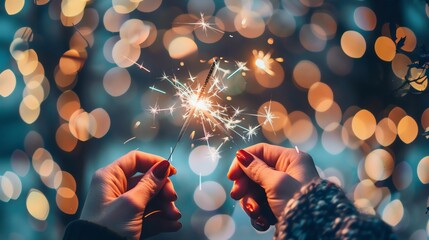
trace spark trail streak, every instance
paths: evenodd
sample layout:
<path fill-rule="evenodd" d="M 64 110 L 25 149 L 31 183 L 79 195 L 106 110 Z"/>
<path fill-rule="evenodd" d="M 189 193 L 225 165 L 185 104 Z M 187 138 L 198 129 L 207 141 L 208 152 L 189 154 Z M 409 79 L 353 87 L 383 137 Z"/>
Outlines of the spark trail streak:
<path fill-rule="evenodd" d="M 186 131 L 187 127 L 189 126 L 190 120 L 198 105 L 197 105 L 193 107 L 190 113 L 186 119 L 180 131 L 177 139 L 175 144 L 172 149 L 168 158 L 166 159 L 169 161 L 171 159 L 172 155 L 183 136 Z M 206 87 L 212 75 L 217 63 L 217 59 L 213 59 L 213 62 L 208 74 L 206 78 L 203 86 L 202 89 L 201 89 L 196 102 L 199 103 L 204 93 Z"/>
<path fill-rule="evenodd" d="M 163 94 L 166 94 L 166 92 L 156 88 L 155 86 L 150 86 L 149 89 L 151 89 L 151 90 L 159 92 Z"/>

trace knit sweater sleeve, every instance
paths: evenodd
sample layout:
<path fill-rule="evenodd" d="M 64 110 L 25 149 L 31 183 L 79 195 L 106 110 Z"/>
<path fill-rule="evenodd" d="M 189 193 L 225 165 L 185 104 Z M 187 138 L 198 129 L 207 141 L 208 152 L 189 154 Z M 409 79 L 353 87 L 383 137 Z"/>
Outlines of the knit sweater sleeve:
<path fill-rule="evenodd" d="M 88 221 L 80 220 L 76 220 L 68 224 L 64 233 L 63 240 L 91 240 L 95 239 L 112 240 L 125 240 L 126 238 L 120 236 L 111 230 L 107 228 Z"/>
<path fill-rule="evenodd" d="M 387 240 L 396 239 L 391 228 L 378 217 L 359 213 L 352 203 L 348 200 L 343 191 L 333 183 L 325 180 L 316 180 L 303 187 L 287 204 L 284 211 L 277 224 L 274 239 L 280 240 L 287 239 L 346 239 L 350 240 L 354 239 L 358 239 L 373 240 L 371 239 Z"/>

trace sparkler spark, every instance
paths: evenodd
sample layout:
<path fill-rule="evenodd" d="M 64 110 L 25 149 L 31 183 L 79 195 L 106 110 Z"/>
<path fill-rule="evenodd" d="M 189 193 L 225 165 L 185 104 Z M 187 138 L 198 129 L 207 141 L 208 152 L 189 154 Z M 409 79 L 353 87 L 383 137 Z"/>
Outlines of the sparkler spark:
<path fill-rule="evenodd" d="M 164 72 L 160 81 L 166 81 L 174 88 L 180 104 L 178 107 L 160 108 L 157 103 L 148 109 L 154 118 L 161 112 L 168 110 L 172 116 L 175 110 L 179 108 L 184 110 L 183 118 L 184 122 L 179 133 L 176 141 L 169 154 L 168 160 L 170 160 L 178 144 L 181 140 L 191 122 L 196 122 L 201 126 L 203 137 L 194 138 L 197 134 L 194 128 L 190 134 L 190 139 L 195 140 L 204 141 L 210 150 L 210 157 L 218 160 L 221 147 L 229 141 L 235 144 L 232 135 L 236 135 L 241 139 L 245 141 L 250 140 L 257 135 L 258 129 L 268 123 L 273 129 L 273 121 L 276 117 L 271 111 L 271 103 L 256 114 L 244 113 L 244 110 L 240 108 L 222 104 L 221 100 L 226 98 L 222 94 L 227 88 L 223 80 L 228 77 L 224 73 L 228 70 L 220 71 L 220 61 L 214 59 L 204 83 L 200 83 L 189 73 L 188 81 L 182 82 L 175 76 L 167 76 Z M 242 124 L 245 119 L 243 115 L 258 117 L 265 120 L 256 126 L 243 127 Z M 247 68 L 245 62 L 236 62 L 238 68 L 233 75 L 241 70 L 246 72 Z M 212 148 L 212 141 L 217 142 L 217 147 Z M 158 88 L 152 85 L 153 90 Z"/>
<path fill-rule="evenodd" d="M 200 18 L 197 22 L 191 23 L 179 23 L 177 24 L 190 25 L 195 25 L 194 31 L 196 29 L 201 28 L 207 37 L 207 30 L 209 29 L 216 32 L 223 34 L 225 32 L 219 29 L 214 27 L 213 26 L 217 25 L 212 23 L 207 22 L 204 16 L 204 13 L 200 13 Z"/>
<path fill-rule="evenodd" d="M 139 69 L 145 70 L 145 71 L 149 72 L 151 71 L 147 68 L 143 66 L 143 61 L 142 64 L 140 64 L 134 61 L 126 56 L 123 57 L 125 58 L 131 62 L 135 65 L 139 67 Z"/>
<path fill-rule="evenodd" d="M 255 58 L 256 58 L 255 63 L 255 64 L 259 70 L 263 71 L 269 75 L 274 77 L 274 73 L 271 69 L 271 65 L 274 60 L 271 57 L 272 52 L 269 52 L 266 54 L 262 51 L 253 50 L 252 53 Z"/>
<path fill-rule="evenodd" d="M 154 86 L 150 86 L 149 89 L 151 89 L 151 90 L 159 92 L 163 94 L 166 94 L 166 92 L 159 89 Z"/>
<path fill-rule="evenodd" d="M 247 63 L 245 62 L 236 62 L 236 63 L 238 67 L 235 71 L 228 76 L 227 79 L 229 79 L 235 74 L 240 71 L 247 71 L 249 70 L 246 66 Z"/>

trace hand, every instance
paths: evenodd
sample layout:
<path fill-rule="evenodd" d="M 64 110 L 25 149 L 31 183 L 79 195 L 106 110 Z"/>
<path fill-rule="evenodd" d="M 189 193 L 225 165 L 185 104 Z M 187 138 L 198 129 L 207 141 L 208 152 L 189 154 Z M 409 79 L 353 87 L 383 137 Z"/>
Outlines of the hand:
<path fill-rule="evenodd" d="M 252 224 L 255 229 L 262 231 L 267 230 L 269 226 L 275 224 L 282 213 L 289 199 L 305 185 L 314 179 L 319 177 L 314 165 L 314 163 L 310 155 L 295 150 L 268 144 L 260 143 L 239 151 L 234 159 L 232 164 L 228 173 L 228 178 L 234 181 L 230 195 L 234 200 L 240 200 L 240 204 L 243 209 L 249 216 Z"/>
<path fill-rule="evenodd" d="M 171 182 L 168 178 L 169 175 L 175 174 L 176 170 L 169 162 L 158 156 L 136 151 L 132 151 L 109 165 L 96 171 L 93 176 L 89 192 L 82 211 L 81 219 L 89 221 L 108 228 L 120 235 L 132 239 L 138 239 L 148 237 L 163 232 L 170 232 L 179 230 L 182 224 L 177 220 L 182 216 L 173 203 L 178 198 Z M 139 172 L 145 174 L 141 175 L 134 175 Z"/>

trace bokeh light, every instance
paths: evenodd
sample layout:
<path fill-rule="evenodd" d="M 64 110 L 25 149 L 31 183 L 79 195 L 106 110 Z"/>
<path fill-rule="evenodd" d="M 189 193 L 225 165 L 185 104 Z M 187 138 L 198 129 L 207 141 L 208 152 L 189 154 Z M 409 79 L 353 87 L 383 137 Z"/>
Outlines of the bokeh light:
<path fill-rule="evenodd" d="M 429 156 L 427 156 L 423 158 L 419 161 L 417 168 L 417 175 L 420 181 L 424 184 L 428 184 L 429 182 L 429 170 L 428 172 L 429 166 Z"/>
<path fill-rule="evenodd" d="M 13 72 L 9 69 L 7 69 L 0 73 L 0 96 L 4 97 L 8 97 L 14 90 L 16 85 L 16 78 Z"/>
<path fill-rule="evenodd" d="M 398 135 L 401 140 L 405 143 L 408 144 L 414 141 L 414 140 L 417 136 L 418 132 L 418 126 L 416 122 L 413 118 L 409 116 L 404 116 L 399 122 L 397 127 L 398 129 Z"/>
<path fill-rule="evenodd" d="M 384 180 L 389 177 L 390 177 L 393 171 L 394 167 L 394 163 L 393 158 L 389 152 L 383 149 L 377 149 L 375 150 L 374 150 L 366 156 L 365 163 L 365 170 L 368 176 L 372 179 L 376 181 Z"/>
<path fill-rule="evenodd" d="M 376 26 L 377 20 L 376 14 L 375 14 L 373 10 L 367 7 L 359 7 L 355 9 L 354 14 L 354 20 L 357 26 L 363 30 L 370 31 L 374 30 Z"/>
<path fill-rule="evenodd" d="M 341 38 L 341 45 L 342 49 L 346 55 L 352 58 L 358 58 L 362 57 L 366 50 L 366 43 L 364 38 L 360 33 L 351 30 L 349 31 L 344 32 Z"/>
<path fill-rule="evenodd" d="M 402 203 L 400 200 L 396 199 L 391 202 L 384 208 L 382 216 L 382 219 L 391 226 L 395 226 L 399 224 L 399 222 L 403 219 L 404 213 L 404 208 Z"/>
<path fill-rule="evenodd" d="M 226 199 L 226 195 L 225 191 L 222 186 L 218 183 L 213 181 L 209 181 L 201 183 L 201 185 L 196 188 L 194 192 L 194 200 L 197 205 L 202 209 L 206 211 L 212 211 L 218 209 L 224 203 Z"/>
<path fill-rule="evenodd" d="M 319 69 L 317 65 L 310 61 L 306 60 L 302 60 L 294 67 L 293 74 L 293 78 L 295 83 L 299 86 L 306 89 L 310 88 L 315 82 L 319 82 L 321 78 L 321 74 Z"/>
<path fill-rule="evenodd" d="M 183 230 L 171 235 L 159 235 L 156 239 L 257 239 L 272 238 L 274 227 L 265 232 L 253 231 L 245 212 L 229 197 L 230 183 L 225 176 L 237 150 L 263 141 L 312 154 L 319 175 L 341 187 L 360 211 L 377 216 L 391 225 L 400 239 L 427 239 L 429 223 L 422 212 L 428 204 L 429 165 L 427 143 L 429 138 L 428 77 L 428 51 L 424 46 L 429 40 L 425 25 L 429 17 L 429 5 L 423 1 L 410 3 L 404 0 L 389 4 L 384 2 L 304 0 L 222 0 L 163 1 L 159 0 L 116 0 L 101 2 L 82 0 L 48 1 L 4 0 L 0 12 L 0 43 L 5 51 L 0 52 L 0 113 L 2 137 L 0 141 L 0 216 L 6 219 L 0 229 L 0 236 L 12 239 L 60 239 L 68 223 L 80 216 L 93 171 L 110 163 L 124 153 L 135 149 L 166 157 L 174 150 L 170 160 L 179 172 L 171 179 L 179 196 L 176 205 L 182 213 Z M 186 103 L 199 103 L 181 101 L 177 89 L 196 98 L 203 89 L 201 96 L 210 100 L 217 110 L 200 118 L 200 111 L 188 115 Z M 213 57 L 217 57 L 218 64 L 203 88 Z M 186 119 L 191 119 L 175 149 L 178 134 Z M 28 226 L 24 232 L 20 226 Z M 210 95 L 219 90 L 221 94 Z"/>
<path fill-rule="evenodd" d="M 207 221 L 204 227 L 204 232 L 207 238 L 210 239 L 226 239 L 230 238 L 233 234 L 235 230 L 235 225 L 234 221 L 231 217 L 231 216 L 224 214 L 217 214 L 219 215 L 215 215 L 209 219 Z"/>
<path fill-rule="evenodd" d="M 38 220 L 45 220 L 48 216 L 50 210 L 49 203 L 45 195 L 40 191 L 36 189 L 31 189 L 27 197 L 26 202 L 27 211 L 29 212 L 31 216 Z"/>
<path fill-rule="evenodd" d="M 376 53 L 379 58 L 387 62 L 389 62 L 393 60 L 395 56 L 396 52 L 396 46 L 394 42 L 389 38 L 384 36 L 380 36 L 382 37 L 377 38 L 374 48 Z"/>
<path fill-rule="evenodd" d="M 193 149 L 189 156 L 189 165 L 192 171 L 196 174 L 203 175 L 201 176 L 206 176 L 212 173 L 215 169 L 218 163 L 220 156 L 212 154 L 216 152 L 214 148 L 206 146 L 207 145 L 203 145 L 197 147 Z"/>
<path fill-rule="evenodd" d="M 354 115 L 352 122 L 352 128 L 354 133 L 359 139 L 364 140 L 365 140 L 371 137 L 374 133 L 376 129 L 376 120 L 373 114 L 369 111 L 365 109 L 362 109 Z"/>

